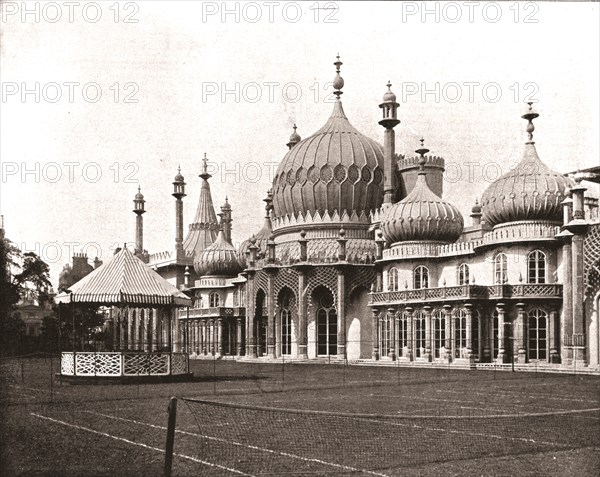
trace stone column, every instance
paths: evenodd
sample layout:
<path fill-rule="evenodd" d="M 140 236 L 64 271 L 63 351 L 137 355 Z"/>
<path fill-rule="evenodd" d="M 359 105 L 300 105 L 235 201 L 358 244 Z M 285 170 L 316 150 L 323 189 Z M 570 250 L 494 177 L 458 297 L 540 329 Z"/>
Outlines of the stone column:
<path fill-rule="evenodd" d="M 269 358 L 274 359 L 275 355 L 276 338 L 275 333 L 275 313 L 274 280 L 274 276 L 273 272 L 269 272 L 267 276 L 268 283 L 267 284 L 268 291 L 267 292 L 267 315 L 268 313 L 267 322 L 267 354 Z"/>
<path fill-rule="evenodd" d="M 220 316 L 217 320 L 216 338 L 217 348 L 217 354 L 220 359 L 223 355 L 223 318 L 221 317 Z"/>
<path fill-rule="evenodd" d="M 215 344 L 216 339 L 215 334 L 215 321 L 214 319 L 210 319 L 209 324 L 209 328 L 210 348 L 210 353 L 213 357 L 214 356 L 216 351 Z"/>
<path fill-rule="evenodd" d="M 390 325 L 390 341 L 389 356 L 392 360 L 396 360 L 397 356 L 395 346 L 395 336 L 396 332 L 395 327 L 395 319 L 394 312 L 395 314 L 395 309 L 391 307 L 387 309 L 388 317 L 388 322 Z"/>
<path fill-rule="evenodd" d="M 115 312 L 113 332 L 113 348 L 116 352 L 121 349 L 120 341 L 121 317 L 120 318 L 121 313 L 121 309 L 116 309 Z"/>
<path fill-rule="evenodd" d="M 305 274 L 303 270 L 298 270 L 298 341 L 299 357 L 302 359 L 308 359 L 307 349 L 308 345 L 307 336 L 307 322 L 306 299 L 304 295 L 305 291 Z"/>
<path fill-rule="evenodd" d="M 128 309 L 128 318 L 127 341 L 127 349 L 130 351 L 135 349 L 135 318 L 133 309 Z"/>
<path fill-rule="evenodd" d="M 337 359 L 344 360 L 346 356 L 346 341 L 345 318 L 345 303 L 344 299 L 345 295 L 345 277 L 343 268 L 339 267 L 337 271 L 337 349 Z"/>
<path fill-rule="evenodd" d="M 242 319 L 241 317 L 237 317 L 236 322 L 237 344 L 237 348 L 236 353 L 239 358 L 242 354 L 242 341 L 243 337 L 242 328 Z"/>
<path fill-rule="evenodd" d="M 497 363 L 501 364 L 504 363 L 506 354 L 505 347 L 505 303 L 497 303 L 498 321 L 498 348 Z"/>
<path fill-rule="evenodd" d="M 432 310 L 431 306 L 427 305 L 422 308 L 425 312 L 426 317 L 425 324 L 426 329 L 425 330 L 426 337 L 425 344 L 425 357 L 428 362 L 432 362 L 432 347 L 433 349 L 432 342 L 432 315 L 431 310 Z"/>
<path fill-rule="evenodd" d="M 415 341 L 414 334 L 413 311 L 413 307 L 406 307 L 407 317 L 407 327 L 408 347 L 408 351 L 407 356 L 410 361 L 414 361 L 414 349 Z"/>
<path fill-rule="evenodd" d="M 206 321 L 205 319 L 200 321 L 200 332 L 201 350 L 201 354 L 203 355 L 207 355 L 209 349 L 207 345 L 208 338 L 207 327 L 207 319 Z"/>
<path fill-rule="evenodd" d="M 485 362 L 490 362 L 491 358 L 490 349 L 490 342 L 493 338 L 493 314 L 487 318 L 483 317 L 480 321 L 480 342 L 483 346 L 483 359 L 480 358 L 480 361 Z M 487 315 L 487 308 L 485 311 Z"/>
<path fill-rule="evenodd" d="M 247 298 L 248 305 L 247 308 L 247 322 L 246 331 L 247 337 L 246 341 L 247 347 L 247 356 L 253 358 L 257 358 L 257 338 L 255 335 L 256 326 L 255 311 L 256 300 L 254 282 L 254 273 L 249 273 L 248 277 L 247 286 L 248 291 Z"/>
<path fill-rule="evenodd" d="M 379 354 L 379 310 L 373 307 L 372 312 L 372 360 L 379 360 L 380 355 Z"/>
<path fill-rule="evenodd" d="M 583 302 L 584 304 L 584 239 L 583 235 L 577 234 L 572 237 L 572 299 L 573 337 L 573 357 L 579 365 L 585 365 L 587 357 L 587 349 L 585 341 L 585 320 Z"/>
<path fill-rule="evenodd" d="M 572 287 L 572 259 L 570 238 L 565 237 L 562 249 L 564 273 L 563 288 L 563 301 L 561 322 L 562 326 L 561 335 L 561 347 L 562 363 L 569 362 L 573 359 L 572 339 L 573 335 L 573 294 Z"/>
<path fill-rule="evenodd" d="M 549 350 L 548 361 L 552 363 L 560 363 L 560 356 L 558 352 L 557 342 L 558 322 L 558 313 L 556 310 L 552 310 L 549 314 L 548 321 L 548 338 Z"/>
<path fill-rule="evenodd" d="M 454 355 L 452 351 L 453 343 L 454 341 L 452 337 L 452 326 L 451 305 L 447 304 L 443 306 L 444 312 L 443 310 L 445 321 L 445 358 L 448 363 L 452 362 L 452 359 Z"/>
<path fill-rule="evenodd" d="M 181 334 L 179 314 L 179 309 L 174 307 L 170 309 L 171 323 L 172 349 L 173 352 L 181 352 Z"/>
<path fill-rule="evenodd" d="M 473 316 L 472 308 L 472 304 L 465 304 L 466 326 L 466 345 L 467 349 L 466 353 L 466 357 L 469 361 L 473 361 L 472 332 L 472 314 Z"/>
<path fill-rule="evenodd" d="M 515 353 L 514 352 L 515 362 L 522 363 L 527 363 L 527 320 L 525 310 L 525 303 L 517 303 L 517 317 L 516 322 L 513 326 L 513 331 L 515 340 L 513 340 Z"/>

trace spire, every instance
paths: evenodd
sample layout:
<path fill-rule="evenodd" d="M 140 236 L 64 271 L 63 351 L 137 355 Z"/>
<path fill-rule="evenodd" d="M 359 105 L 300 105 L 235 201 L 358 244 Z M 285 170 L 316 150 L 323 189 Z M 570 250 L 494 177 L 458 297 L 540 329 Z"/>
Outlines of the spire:
<path fill-rule="evenodd" d="M 528 135 L 528 140 L 525 144 L 536 144 L 533 140 L 533 132 L 535 128 L 532 121 L 540 115 L 534 111 L 533 112 L 532 106 L 533 102 L 528 102 L 529 107 L 527 112 L 521 116 L 522 118 L 528 120 L 528 124 L 526 128 Z"/>
<path fill-rule="evenodd" d="M 211 176 L 207 171 L 207 158 L 205 153 L 202 162 L 202 173 L 198 176 L 202 179 L 199 200 L 194 222 L 190 224 L 188 234 L 183 245 L 186 254 L 193 254 L 197 255 L 214 242 L 217 237 L 219 225 L 217 219 L 208 180 Z"/>
<path fill-rule="evenodd" d="M 344 81 L 340 74 L 340 67 L 343 63 L 340 60 L 339 52 L 336 57 L 338 59 L 333 63 L 336 67 L 336 76 L 333 81 L 334 90 L 333 94 L 336 95 L 338 101 L 340 100 L 340 96 L 344 93 L 340 90 L 344 87 Z"/>
<path fill-rule="evenodd" d="M 232 209 L 230 205 L 226 195 L 225 202 L 221 207 L 221 212 L 218 214 L 220 218 L 220 226 L 224 234 L 225 239 L 231 244 L 232 243 L 231 238 Z"/>
<path fill-rule="evenodd" d="M 133 211 L 136 215 L 136 230 L 135 251 L 136 255 L 140 256 L 144 253 L 143 246 L 143 218 L 142 216 L 145 212 L 145 208 L 144 206 L 145 202 L 144 197 L 141 192 L 141 188 L 142 187 L 138 186 L 138 191 L 134 199 L 134 209 Z"/>

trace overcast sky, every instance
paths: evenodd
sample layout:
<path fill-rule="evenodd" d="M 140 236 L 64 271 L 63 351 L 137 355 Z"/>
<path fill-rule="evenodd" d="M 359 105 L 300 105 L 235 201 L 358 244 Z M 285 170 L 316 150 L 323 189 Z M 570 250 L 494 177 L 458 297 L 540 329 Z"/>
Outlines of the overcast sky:
<path fill-rule="evenodd" d="M 534 135 L 541 160 L 560 173 L 599 164 L 599 7 L 597 3 L 426 3 L 407 3 L 279 2 L 227 3 L 227 12 L 221 2 L 26 2 L 2 3 L 1 71 L 2 89 L 0 144 L 2 167 L 0 205 L 7 236 L 25 250 L 37 251 L 51 266 L 53 283 L 72 252 L 86 247 L 90 256 L 109 257 L 115 244 L 134 241 L 135 222 L 131 203 L 139 184 L 146 199 L 145 248 L 151 253 L 174 249 L 175 226 L 172 181 L 179 165 L 187 183 L 187 196 L 184 200 L 185 229 L 194 216 L 199 194 L 201 158 L 206 151 L 215 177 L 210 181 L 216 207 L 228 196 L 233 209 L 233 240 L 239 243 L 261 227 L 265 195 L 278 162 L 283 158 L 293 123 L 304 138 L 323 126 L 332 109 L 331 93 L 335 56 L 339 51 L 345 83 L 342 99 L 347 116 L 361 132 L 383 143 L 379 104 L 389 79 L 398 98 L 400 125 L 396 128 L 397 152 L 412 154 L 422 134 L 433 154 L 445 157 L 448 168 L 444 196 L 460 208 L 468 224 L 470 208 L 491 180 L 520 160 L 525 135 L 524 102 L 531 98 L 540 114 Z"/>

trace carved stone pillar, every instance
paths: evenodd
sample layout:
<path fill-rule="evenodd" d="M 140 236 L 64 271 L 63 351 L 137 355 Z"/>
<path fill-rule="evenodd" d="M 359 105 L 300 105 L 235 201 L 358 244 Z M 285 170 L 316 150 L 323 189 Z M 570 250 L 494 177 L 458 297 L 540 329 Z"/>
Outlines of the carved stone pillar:
<path fill-rule="evenodd" d="M 481 344 L 483 339 L 483 359 L 480 359 L 480 361 L 485 362 L 491 362 L 490 344 L 493 339 L 493 313 L 491 316 L 482 318 L 480 321 L 480 342 Z M 488 313 L 487 308 L 485 311 L 486 316 Z"/>
<path fill-rule="evenodd" d="M 408 351 L 407 356 L 410 361 L 413 361 L 415 356 L 414 352 L 415 340 L 414 334 L 413 311 L 413 307 L 406 307 L 407 319 L 407 325 L 408 347 Z"/>
<path fill-rule="evenodd" d="M 372 360 L 379 360 L 379 310 L 373 307 L 372 312 Z"/>
<path fill-rule="evenodd" d="M 239 358 L 242 354 L 242 341 L 243 337 L 242 328 L 242 319 L 241 317 L 237 317 L 236 322 L 237 344 L 237 348 L 236 353 Z"/>
<path fill-rule="evenodd" d="M 206 356 L 208 353 L 209 349 L 207 345 L 208 339 L 207 320 L 201 320 L 200 325 L 200 330 L 201 350 L 201 354 Z"/>
<path fill-rule="evenodd" d="M 216 339 L 217 355 L 220 359 L 223 355 L 223 319 L 224 318 L 220 317 L 217 320 L 217 327 L 215 335 L 216 333 Z"/>
<path fill-rule="evenodd" d="M 496 359 L 499 364 L 504 363 L 506 354 L 505 345 L 505 303 L 497 303 L 498 321 L 498 354 Z"/>
<path fill-rule="evenodd" d="M 432 347 L 433 349 L 432 342 L 432 315 L 431 311 L 432 307 L 427 305 L 422 308 L 425 312 L 426 317 L 425 324 L 425 357 L 426 361 L 431 362 L 432 360 Z"/>
<path fill-rule="evenodd" d="M 444 311 L 443 311 L 445 319 L 445 359 L 448 363 L 452 362 L 453 355 L 452 348 L 452 344 L 454 340 L 452 338 L 452 326 L 451 305 L 447 304 L 443 306 Z"/>
<path fill-rule="evenodd" d="M 552 310 L 549 315 L 548 332 L 549 334 L 548 338 L 549 342 L 549 362 L 554 363 L 560 363 L 560 356 L 558 350 L 558 313 L 556 310 Z"/>
<path fill-rule="evenodd" d="M 274 359 L 275 355 L 276 338 L 275 331 L 275 308 L 274 285 L 274 272 L 269 272 L 267 276 L 268 283 L 267 285 L 268 289 L 267 296 L 267 336 L 267 351 L 268 357 Z"/>
<path fill-rule="evenodd" d="M 526 354 L 527 346 L 527 320 L 525 310 L 525 303 L 517 303 L 517 318 L 515 323 L 513 326 L 514 342 L 514 354 L 515 362 L 522 363 L 527 363 L 527 352 Z"/>
<path fill-rule="evenodd" d="M 390 329 L 390 337 L 389 356 L 392 360 L 396 360 L 397 356 L 395 346 L 395 341 L 396 329 L 395 322 L 396 322 L 394 314 L 395 313 L 395 309 L 391 307 L 387 309 L 388 317 L 387 316 Z"/>
<path fill-rule="evenodd" d="M 341 266 L 337 271 L 337 349 L 337 356 L 339 360 L 344 360 L 346 356 L 346 341 L 345 318 L 345 304 L 344 300 L 345 292 L 345 271 Z"/>
<path fill-rule="evenodd" d="M 467 346 L 466 354 L 466 358 L 470 361 L 474 360 L 473 359 L 472 332 L 472 321 L 473 317 L 472 304 L 465 304 L 466 330 L 466 348 Z"/>
<path fill-rule="evenodd" d="M 298 339 L 299 357 L 302 359 L 308 359 L 307 349 L 308 345 L 307 336 L 307 322 L 306 299 L 304 295 L 305 291 L 305 274 L 303 270 L 298 270 Z"/>

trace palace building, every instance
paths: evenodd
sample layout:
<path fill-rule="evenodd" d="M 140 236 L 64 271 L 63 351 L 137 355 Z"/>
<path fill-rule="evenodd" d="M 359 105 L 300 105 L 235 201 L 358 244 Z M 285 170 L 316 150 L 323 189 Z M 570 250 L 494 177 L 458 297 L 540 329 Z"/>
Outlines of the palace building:
<path fill-rule="evenodd" d="M 183 239 L 183 201 L 186 183 L 179 170 L 174 180 L 176 234 L 174 250 L 150 255 L 143 248 L 144 197 L 139 191 L 135 198 L 136 230 L 136 254 L 194 301 L 192 307 L 180 310 L 175 329 L 174 345 L 194 358 L 231 356 L 243 359 L 326 359 L 467 365 L 514 363 L 557 367 L 574 365 L 600 368 L 599 342 L 600 264 L 600 224 L 597 199 L 586 195 L 585 182 L 600 182 L 600 167 L 568 175 L 550 170 L 538 156 L 533 139 L 535 112 L 530 105 L 525 115 L 527 136 L 518 165 L 489 185 L 481 197 L 475 198 L 468 226 L 458 208 L 443 198 L 444 158 L 430 155 L 422 140 L 414 156 L 397 154 L 395 147 L 398 103 L 389 83 L 380 106 L 384 145 L 358 132 L 345 114 L 341 100 L 343 85 L 338 56 L 333 86 L 336 99 L 330 116 L 322 128 L 302 140 L 295 127 L 266 197 L 262 227 L 236 250 L 232 240 L 233 210 L 227 199 L 216 215 L 210 189 L 206 155 L 202 165 L 200 197 L 195 218 Z"/>

